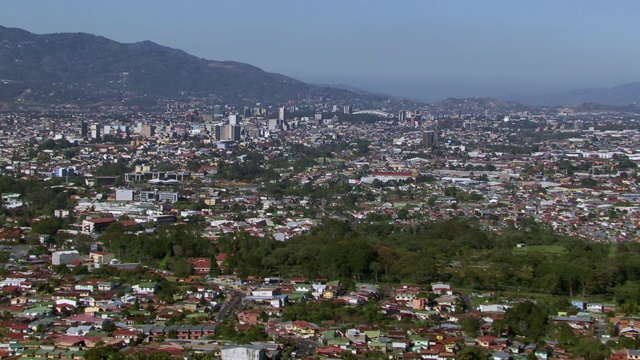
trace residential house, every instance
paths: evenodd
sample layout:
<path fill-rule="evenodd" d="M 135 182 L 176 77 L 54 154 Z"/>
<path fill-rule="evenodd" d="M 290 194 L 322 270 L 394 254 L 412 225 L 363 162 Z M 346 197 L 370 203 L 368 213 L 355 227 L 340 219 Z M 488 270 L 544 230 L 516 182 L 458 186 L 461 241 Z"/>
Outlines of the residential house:
<path fill-rule="evenodd" d="M 191 258 L 187 261 L 192 265 L 194 273 L 197 275 L 206 275 L 210 273 L 211 265 L 211 259 L 207 258 Z"/>
<path fill-rule="evenodd" d="M 126 344 L 130 344 L 136 341 L 138 334 L 137 330 L 133 330 L 127 329 L 128 330 L 120 329 L 119 330 L 115 330 L 112 334 L 113 337 L 117 339 L 123 339 Z"/>
<path fill-rule="evenodd" d="M 626 351 L 627 359 L 630 360 L 640 360 L 640 350 L 627 349 Z"/>
<path fill-rule="evenodd" d="M 134 293 L 139 295 L 154 294 L 159 290 L 159 286 L 157 283 L 153 282 L 145 282 L 147 283 L 143 283 L 137 284 L 132 286 L 132 290 Z"/>
<path fill-rule="evenodd" d="M 493 336 L 487 335 L 479 337 L 478 338 L 478 345 L 484 348 L 488 348 L 494 344 L 494 342 L 497 338 Z"/>
<path fill-rule="evenodd" d="M 293 335 L 298 337 L 305 338 L 312 338 L 320 335 L 320 328 L 315 324 L 304 321 L 294 321 L 285 326 L 288 332 Z"/>

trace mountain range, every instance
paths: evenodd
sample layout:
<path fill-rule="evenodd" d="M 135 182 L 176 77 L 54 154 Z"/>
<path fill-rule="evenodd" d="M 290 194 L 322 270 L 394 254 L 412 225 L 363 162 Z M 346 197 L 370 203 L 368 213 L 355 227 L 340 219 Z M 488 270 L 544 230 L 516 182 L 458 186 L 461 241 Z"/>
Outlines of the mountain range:
<path fill-rule="evenodd" d="M 256 102 L 280 104 L 304 94 L 354 101 L 375 102 L 385 100 L 382 96 L 371 94 L 357 94 L 348 90 L 310 85 L 280 74 L 266 72 L 252 65 L 231 61 L 217 61 L 198 58 L 183 51 L 162 46 L 150 41 L 124 44 L 99 36 L 82 33 L 35 34 L 19 29 L 0 26 L 0 102 L 26 98 L 38 102 L 50 100 L 95 103 L 107 101 L 120 101 L 127 98 L 185 98 L 189 96 L 203 96 L 224 102 L 239 104 Z"/>
<path fill-rule="evenodd" d="M 595 88 L 575 90 L 562 93 L 557 93 L 535 96 L 529 96 L 513 95 L 505 97 L 505 100 L 516 101 L 525 104 L 536 106 L 567 106 L 582 103 L 590 103 L 610 105 L 623 106 L 636 103 L 640 103 L 640 82 L 635 82 L 610 88 Z"/>
<path fill-rule="evenodd" d="M 314 85 L 305 83 L 281 74 L 266 72 L 259 68 L 245 63 L 202 59 L 180 50 L 162 46 L 150 41 L 124 44 L 99 36 L 82 33 L 34 34 L 24 30 L 0 26 L 0 102 L 67 103 L 95 104 L 133 102 L 153 103 L 157 98 L 184 99 L 192 96 L 205 97 L 220 103 L 245 104 L 284 104 L 291 100 L 309 96 L 367 108 L 383 107 L 388 100 L 404 101 L 388 95 L 372 93 L 346 85 Z M 583 103 L 592 103 L 621 106 L 640 102 L 640 82 L 609 88 L 598 88 L 536 96 L 511 95 L 501 99 L 533 106 L 565 106 Z M 490 106 L 496 106 L 496 100 L 489 99 Z"/>

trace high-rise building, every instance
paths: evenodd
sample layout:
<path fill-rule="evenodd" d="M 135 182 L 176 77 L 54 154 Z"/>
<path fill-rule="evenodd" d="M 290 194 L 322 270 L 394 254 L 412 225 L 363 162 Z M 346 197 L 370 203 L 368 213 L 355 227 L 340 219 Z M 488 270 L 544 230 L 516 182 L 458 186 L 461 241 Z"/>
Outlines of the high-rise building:
<path fill-rule="evenodd" d="M 212 126 L 212 130 L 211 132 L 213 139 L 213 140 L 217 141 L 221 140 L 222 136 L 222 128 L 220 124 L 215 124 L 217 125 Z"/>
<path fill-rule="evenodd" d="M 398 118 L 399 122 L 405 122 L 406 120 L 407 114 L 405 110 L 400 110 L 398 114 Z"/>
<path fill-rule="evenodd" d="M 231 125 L 239 125 L 242 119 L 242 118 L 240 115 L 236 114 L 230 114 L 228 118 L 230 126 Z"/>
<path fill-rule="evenodd" d="M 220 140 L 235 141 L 239 141 L 241 137 L 241 126 L 237 125 L 223 124 L 221 128 Z"/>
<path fill-rule="evenodd" d="M 223 116 L 222 109 L 220 105 L 214 105 L 214 117 L 217 118 L 221 118 Z"/>
<path fill-rule="evenodd" d="M 240 141 L 241 139 L 241 126 L 239 125 L 230 125 L 229 128 L 230 126 L 229 133 L 230 131 L 229 137 L 230 135 L 230 140 L 235 141 Z"/>
<path fill-rule="evenodd" d="M 351 112 L 351 107 L 350 105 L 347 105 L 343 106 L 343 113 L 348 114 L 352 113 Z"/>
<path fill-rule="evenodd" d="M 140 133 L 143 137 L 148 138 L 154 137 L 155 135 L 155 126 L 147 124 L 143 124 L 140 128 Z"/>
<path fill-rule="evenodd" d="M 279 108 L 279 114 L 278 119 L 281 120 L 285 120 L 286 112 L 286 108 L 284 106 Z"/>
<path fill-rule="evenodd" d="M 426 147 L 430 147 L 436 144 L 436 132 L 434 131 L 427 131 L 423 133 L 422 145 Z"/>
<path fill-rule="evenodd" d="M 268 130 L 276 130 L 281 128 L 282 121 L 278 119 L 269 119 L 268 126 Z"/>
<path fill-rule="evenodd" d="M 83 138 L 87 138 L 89 134 L 89 127 L 87 122 L 83 121 L 81 123 L 81 137 Z"/>
<path fill-rule="evenodd" d="M 96 123 L 92 123 L 94 124 L 91 124 L 90 129 L 91 138 L 99 140 L 101 137 L 101 129 L 100 124 Z"/>

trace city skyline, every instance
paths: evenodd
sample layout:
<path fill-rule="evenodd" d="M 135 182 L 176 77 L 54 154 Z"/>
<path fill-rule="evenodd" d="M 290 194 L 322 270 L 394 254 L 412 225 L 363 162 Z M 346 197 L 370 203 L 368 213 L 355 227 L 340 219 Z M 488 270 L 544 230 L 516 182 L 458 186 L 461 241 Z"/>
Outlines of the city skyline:
<path fill-rule="evenodd" d="M 309 3 L 280 1 L 272 3 L 254 1 L 219 3 L 195 1 L 184 4 L 162 1 L 87 3 L 76 1 L 55 2 L 35 1 L 23 2 L 10 0 L 5 2 L 0 19 L 0 25 L 21 28 L 35 33 L 84 32 L 98 35 L 122 42 L 152 41 L 207 59 L 240 61 L 311 83 L 326 84 L 344 84 L 370 91 L 428 101 L 436 101 L 447 97 L 488 96 L 502 97 L 512 94 L 534 95 L 592 87 L 608 87 L 640 80 L 635 64 L 640 58 L 640 49 L 630 46 L 640 28 L 635 21 L 640 2 L 630 0 L 611 3 L 592 1 L 537 2 L 407 1 L 400 4 L 366 2 L 362 1 Z"/>

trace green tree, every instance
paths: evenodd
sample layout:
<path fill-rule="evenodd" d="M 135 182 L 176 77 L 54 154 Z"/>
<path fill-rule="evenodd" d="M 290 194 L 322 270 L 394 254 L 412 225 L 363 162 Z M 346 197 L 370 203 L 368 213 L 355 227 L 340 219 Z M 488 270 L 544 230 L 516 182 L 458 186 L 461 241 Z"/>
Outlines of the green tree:
<path fill-rule="evenodd" d="M 108 333 L 111 333 L 117 329 L 115 323 L 113 322 L 109 322 L 104 325 L 103 324 L 102 330 Z"/>
<path fill-rule="evenodd" d="M 508 309 L 505 315 L 505 320 L 508 325 L 511 332 L 517 335 L 520 335 L 534 342 L 546 335 L 548 324 L 548 318 L 549 314 L 540 306 L 530 301 L 519 303 Z"/>
<path fill-rule="evenodd" d="M 84 357 L 87 360 L 126 360 L 127 356 L 123 353 L 119 352 L 115 347 L 111 346 L 102 346 L 100 347 L 93 348 L 86 351 Z"/>
<path fill-rule="evenodd" d="M 582 337 L 578 342 L 571 350 L 572 354 L 583 357 L 587 360 L 598 360 L 607 358 L 610 354 L 610 349 L 595 338 Z"/>
<path fill-rule="evenodd" d="M 172 268 L 173 271 L 175 276 L 180 277 L 187 277 L 193 274 L 193 265 L 185 259 L 183 258 L 179 258 L 174 261 Z"/>
<path fill-rule="evenodd" d="M 470 316 L 464 316 L 460 321 L 460 326 L 467 336 L 471 337 L 475 337 L 478 335 L 480 328 L 480 321 L 476 317 Z"/>
<path fill-rule="evenodd" d="M 483 348 L 477 347 L 466 347 L 460 351 L 456 355 L 456 360 L 488 360 L 489 354 L 487 350 Z"/>

